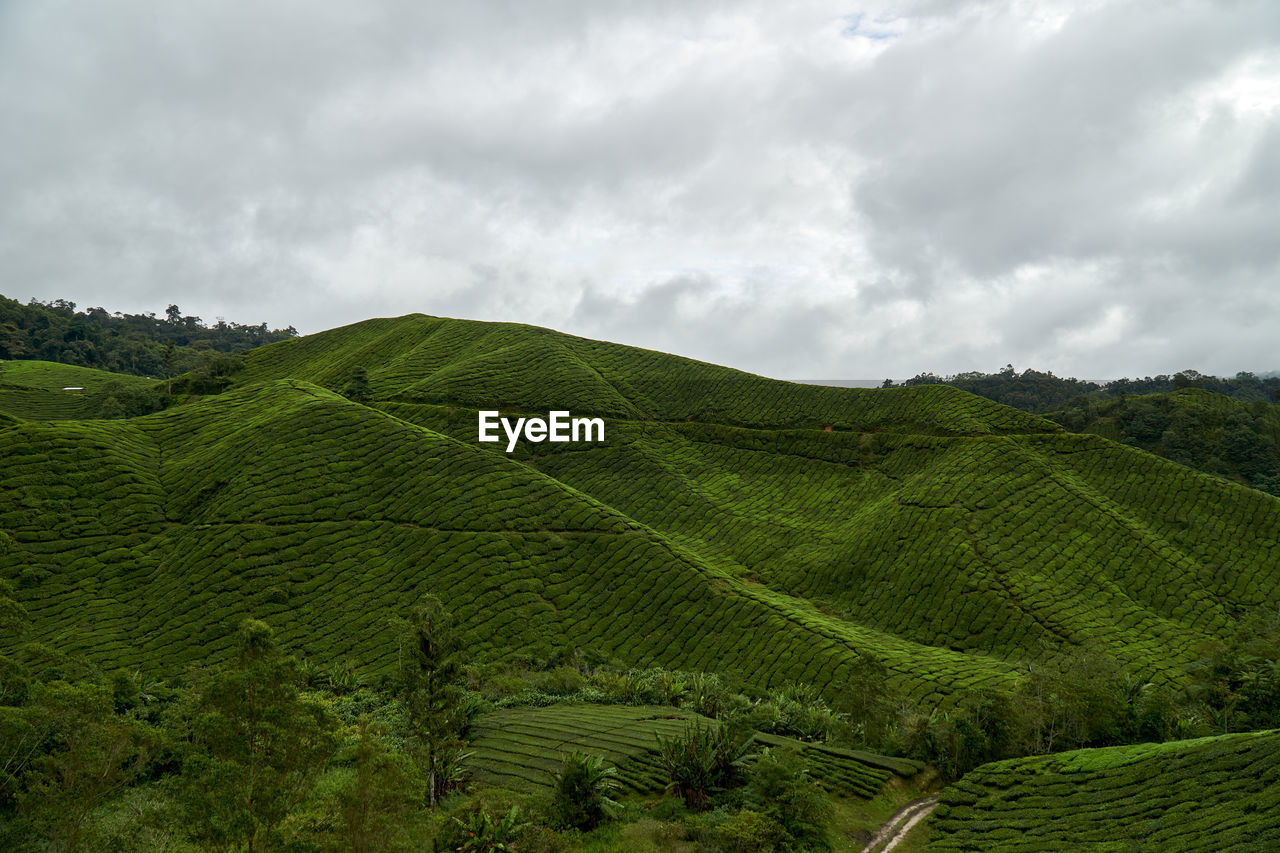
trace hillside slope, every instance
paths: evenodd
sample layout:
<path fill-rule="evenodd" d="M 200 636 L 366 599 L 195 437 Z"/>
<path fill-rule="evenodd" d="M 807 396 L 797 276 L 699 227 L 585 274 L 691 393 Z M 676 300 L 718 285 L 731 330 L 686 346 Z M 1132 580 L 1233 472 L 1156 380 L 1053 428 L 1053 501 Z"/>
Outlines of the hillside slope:
<path fill-rule="evenodd" d="M 1280 732 L 1263 732 L 1154 744 L 1087 750 L 987 764 L 944 790 L 932 820 L 930 851 L 1030 851 L 1059 850 L 1122 851 L 1264 851 L 1280 849 Z"/>
<path fill-rule="evenodd" d="M 1156 680 L 1176 678 L 1206 640 L 1224 635 L 1238 613 L 1280 600 L 1280 501 L 1093 436 L 1049 435 L 953 437 L 756 430 L 709 425 L 612 422 L 604 445 L 522 445 L 515 457 L 673 539 L 708 564 L 776 591 L 815 603 L 827 614 L 919 643 L 1009 661 L 1030 660 L 1091 644 Z M 474 438 L 474 413 L 407 404 L 381 404 L 388 411 L 468 441 Z"/>
<path fill-rule="evenodd" d="M 0 524 L 9 543 L 0 568 L 17 582 L 34 622 L 33 634 L 113 666 L 173 668 L 225 652 L 229 626 L 250 613 L 270 620 L 286 643 L 321 660 L 351 659 L 374 670 L 388 670 L 396 653 L 387 621 L 426 591 L 440 595 L 469 629 L 473 654 L 489 659 L 593 646 L 626 662 L 733 671 L 758 684 L 799 680 L 828 684 L 860 647 L 877 650 L 921 692 L 1012 677 L 1008 665 L 921 646 L 822 615 L 808 604 L 741 581 L 701 561 L 663 536 L 570 487 L 519 464 L 348 401 L 306 383 L 283 381 L 258 385 L 141 419 L 59 424 L 13 423 L 0 428 Z"/>
<path fill-rule="evenodd" d="M 13 578 L 35 619 L 34 638 L 58 641 L 110 665 L 173 668 L 223 652 L 229 624 L 250 613 L 270 620 L 286 643 L 324 661 L 351 659 L 374 670 L 387 670 L 394 654 L 386 619 L 432 591 L 458 613 L 479 658 L 546 657 L 591 646 L 626 664 L 727 671 L 761 686 L 800 680 L 837 692 L 855 655 L 866 651 L 887 663 L 894 685 L 910 698 L 943 700 L 975 686 L 1009 687 L 1027 662 L 1089 645 L 1149 679 L 1177 680 L 1201 643 L 1224 635 L 1241 611 L 1280 603 L 1280 501 L 1094 436 L 1069 435 L 1042 419 L 945 387 L 869 390 L 795 386 L 689 360 L 512 325 L 443 320 L 416 316 L 356 325 L 251 351 L 232 391 L 145 417 L 119 421 L 0 422 L 0 575 Z M 523 445 L 512 455 L 476 441 L 476 406 L 544 412 L 554 407 L 607 416 L 605 443 Z M 372 401 L 364 406 L 331 393 L 359 366 L 369 371 Z"/>
<path fill-rule="evenodd" d="M 9 360 L 0 362 L 0 411 L 21 418 L 33 420 L 67 420 L 97 417 L 102 410 L 105 398 L 114 393 L 140 391 L 156 384 L 151 380 L 142 377 L 59 363 L 33 360 Z M 73 391 L 63 390 L 69 387 L 79 389 Z"/>

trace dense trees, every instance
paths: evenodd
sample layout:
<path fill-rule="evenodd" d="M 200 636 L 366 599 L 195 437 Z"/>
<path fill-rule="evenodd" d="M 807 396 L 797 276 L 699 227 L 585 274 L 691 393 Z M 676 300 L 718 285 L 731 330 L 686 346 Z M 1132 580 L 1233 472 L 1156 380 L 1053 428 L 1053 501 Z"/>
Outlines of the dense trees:
<path fill-rule="evenodd" d="M 179 792 L 180 800 L 193 836 L 216 848 L 256 850 L 271 841 L 283 819 L 304 799 L 314 781 L 336 749 L 336 720 L 323 704 L 299 697 L 297 663 L 277 646 L 269 628 L 258 620 L 245 620 L 238 629 L 234 662 L 212 674 L 193 691 Z"/>
<path fill-rule="evenodd" d="M 1102 382 L 1058 377 L 1052 373 L 1028 369 L 1018 372 L 1010 364 L 997 373 L 967 372 L 944 376 L 924 372 L 897 385 L 904 386 L 947 384 L 995 401 L 1031 412 L 1048 413 L 1079 405 L 1081 399 L 1099 401 L 1139 395 L 1163 394 L 1187 388 L 1196 388 L 1215 392 L 1242 402 L 1274 402 L 1280 400 L 1280 376 L 1259 377 L 1251 372 L 1240 372 L 1231 377 L 1217 377 L 1190 370 L 1141 378 L 1123 378 Z M 882 387 L 895 387 L 895 383 L 886 379 Z"/>
<path fill-rule="evenodd" d="M 1196 470 L 1233 480 L 1273 494 L 1280 494 L 1280 407 L 1263 402 L 1239 403 L 1194 388 L 1170 394 L 1132 396 L 1096 402 L 1084 398 L 1051 416 L 1072 430 L 1094 432 L 1154 453 Z"/>
<path fill-rule="evenodd" d="M 220 319 L 210 327 L 198 317 L 183 314 L 177 305 L 169 305 L 162 319 L 152 314 L 113 314 L 98 306 L 78 311 L 75 303 L 60 299 L 44 302 L 33 300 L 26 305 L 0 295 L 0 359 L 36 359 L 92 367 L 118 372 L 162 378 L 198 368 L 201 353 L 238 353 L 257 346 L 298 336 L 295 328 L 269 329 L 266 324 L 244 325 Z"/>
<path fill-rule="evenodd" d="M 1280 376 L 1261 377 L 1244 371 L 1226 379 L 1190 371 L 1141 379 L 1118 379 L 1102 384 L 1062 378 L 1028 369 L 1019 373 L 1009 366 L 995 374 L 963 373 L 945 377 L 924 373 L 905 381 L 902 385 L 948 384 L 996 401 L 1048 416 L 1073 432 L 1093 432 L 1143 449 L 1199 471 L 1224 477 L 1280 496 L 1280 407 Z"/>

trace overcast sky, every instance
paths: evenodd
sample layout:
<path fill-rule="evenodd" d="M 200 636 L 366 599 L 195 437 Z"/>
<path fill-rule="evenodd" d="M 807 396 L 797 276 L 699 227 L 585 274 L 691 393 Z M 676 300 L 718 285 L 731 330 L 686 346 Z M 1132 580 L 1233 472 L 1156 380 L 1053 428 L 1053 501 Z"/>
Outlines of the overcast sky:
<path fill-rule="evenodd" d="M 1016 365 L 1096 378 L 1195 369 L 1217 373 L 1280 369 L 1280 2 L 1229 2 L 647 2 L 126 2 L 0 1 L 0 294 L 160 313 L 172 301 L 192 315 L 316 331 L 370 317 L 414 313 L 518 321 L 692 356 L 778 377 L 881 378 Z"/>

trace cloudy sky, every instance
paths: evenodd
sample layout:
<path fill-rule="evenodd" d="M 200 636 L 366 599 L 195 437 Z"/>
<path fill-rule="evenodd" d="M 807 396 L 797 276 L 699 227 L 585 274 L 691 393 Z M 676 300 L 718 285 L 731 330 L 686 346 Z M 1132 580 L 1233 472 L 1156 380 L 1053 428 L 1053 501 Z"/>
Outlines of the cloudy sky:
<path fill-rule="evenodd" d="M 158 313 L 174 301 L 187 313 L 315 331 L 365 318 L 413 312 L 533 323 L 724 363 L 773 376 L 869 378 L 1028 366 L 1092 378 L 1194 369 L 1219 373 L 1280 367 L 1280 2 L 714 2 L 262 2 L 0 1 L 0 294 Z"/>

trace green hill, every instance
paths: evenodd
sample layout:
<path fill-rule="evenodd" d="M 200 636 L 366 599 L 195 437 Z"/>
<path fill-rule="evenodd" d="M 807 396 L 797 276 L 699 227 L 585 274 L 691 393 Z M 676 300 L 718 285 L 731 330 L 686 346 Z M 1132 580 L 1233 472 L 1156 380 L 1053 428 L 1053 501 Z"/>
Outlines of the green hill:
<path fill-rule="evenodd" d="M 67 420 L 100 417 L 106 397 L 123 393 L 135 393 L 151 387 L 156 383 L 143 377 L 109 372 L 85 367 L 35 360 L 10 360 L 0 362 L 0 411 L 21 418 L 33 420 Z"/>
<path fill-rule="evenodd" d="M 986 680 L 1010 673 L 1008 665 L 924 647 L 823 615 L 809 604 L 733 578 L 634 520 L 530 468 L 356 404 L 308 384 L 284 381 L 259 385 L 137 420 L 13 425 L 0 432 L 0 495 L 5 496 L 0 522 L 13 544 L 1 559 L 33 616 L 33 633 L 114 666 L 172 668 L 222 653 L 228 626 L 251 613 L 271 620 L 284 640 L 321 661 L 348 658 L 384 672 L 395 658 L 386 618 L 425 591 L 440 594 L 472 631 L 472 650 L 484 658 L 594 646 L 627 661 L 738 671 L 758 684 L 793 679 L 827 683 L 854 649 L 871 646 L 894 658 L 905 672 L 924 660 L 932 667 L 916 681 Z"/>
<path fill-rule="evenodd" d="M 932 819 L 931 851 L 1169 851 L 1267 851 L 1280 849 L 1280 732 L 1263 732 L 1154 744 L 1079 751 L 987 764 L 945 789 Z"/>
<path fill-rule="evenodd" d="M 689 360 L 520 326 L 412 317 L 369 322 L 252 350 L 231 391 L 149 416 L 117 421 L 0 424 L 1 565 L 35 618 L 32 635 L 86 653 L 106 665 L 170 670 L 224 653 L 228 626 L 250 613 L 268 619 L 285 643 L 321 661 L 347 659 L 384 673 L 395 656 L 386 620 L 425 591 L 439 595 L 460 616 L 479 659 L 546 658 L 577 648 L 595 648 L 623 664 L 728 672 L 757 687 L 804 680 L 837 695 L 857 654 L 866 652 L 886 663 L 894 686 L 913 699 L 945 701 L 974 686 L 1009 688 L 1027 662 L 1089 645 L 1155 680 L 1176 681 L 1200 644 L 1224 635 L 1244 609 L 1280 603 L 1280 502 L 1100 438 L 1066 434 L 1049 421 L 946 387 L 865 390 L 793 385 Z M 536 412 L 557 408 L 607 417 L 607 441 L 598 445 L 523 444 L 512 457 L 475 440 L 477 406 Z M 365 406 L 333 394 L 359 366 L 368 370 L 372 400 Z"/>

